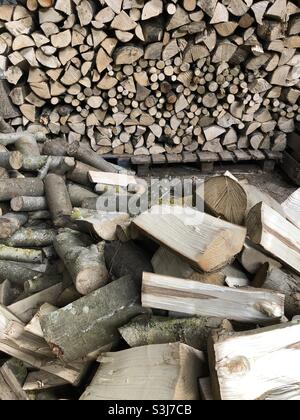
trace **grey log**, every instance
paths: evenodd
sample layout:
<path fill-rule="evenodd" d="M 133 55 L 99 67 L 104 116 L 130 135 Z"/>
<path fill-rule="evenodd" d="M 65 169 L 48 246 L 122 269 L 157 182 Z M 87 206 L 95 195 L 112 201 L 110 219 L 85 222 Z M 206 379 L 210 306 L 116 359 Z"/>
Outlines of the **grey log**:
<path fill-rule="evenodd" d="M 8 213 L 0 217 L 0 239 L 8 239 L 28 221 L 28 215 L 25 213 Z"/>
<path fill-rule="evenodd" d="M 42 180 L 35 178 L 26 178 L 24 179 L 12 179 L 0 180 L 0 201 L 8 201 L 15 197 L 21 196 L 23 195 L 37 197 L 44 195 L 44 184 Z"/>
<path fill-rule="evenodd" d="M 117 329 L 128 322 L 131 319 L 144 311 L 140 305 L 140 293 L 133 280 L 129 277 L 125 277 L 113 282 L 89 295 L 82 298 L 64 308 L 60 309 L 41 319 L 41 325 L 45 339 L 55 354 L 65 361 L 75 361 L 100 348 L 111 343 L 117 343 L 120 337 Z"/>

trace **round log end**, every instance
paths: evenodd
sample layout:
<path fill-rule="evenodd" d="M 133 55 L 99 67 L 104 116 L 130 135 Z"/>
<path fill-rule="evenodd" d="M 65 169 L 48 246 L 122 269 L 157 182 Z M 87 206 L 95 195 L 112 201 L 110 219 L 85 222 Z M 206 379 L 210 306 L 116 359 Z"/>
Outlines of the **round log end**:
<path fill-rule="evenodd" d="M 18 212 L 22 211 L 24 203 L 24 202 L 22 197 L 16 197 L 12 199 L 10 203 L 12 211 Z"/>
<path fill-rule="evenodd" d="M 22 168 L 23 164 L 23 156 L 21 152 L 17 151 L 13 151 L 10 155 L 9 160 L 10 167 L 15 170 L 18 170 Z"/>
<path fill-rule="evenodd" d="M 105 267 L 102 268 L 98 267 L 99 268 L 94 267 L 90 267 L 83 270 L 77 275 L 75 283 L 76 288 L 78 292 L 82 295 L 87 295 L 100 288 L 105 286 L 108 282 L 108 273 Z"/>

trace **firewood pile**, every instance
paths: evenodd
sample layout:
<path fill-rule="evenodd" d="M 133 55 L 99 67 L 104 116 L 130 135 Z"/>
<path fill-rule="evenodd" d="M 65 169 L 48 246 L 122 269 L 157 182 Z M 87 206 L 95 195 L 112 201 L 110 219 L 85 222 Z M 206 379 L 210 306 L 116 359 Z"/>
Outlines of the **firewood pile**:
<path fill-rule="evenodd" d="M 199 399 L 246 400 L 300 399 L 299 339 L 300 291 L 300 195 L 298 190 L 282 204 L 243 180 L 239 180 L 229 173 L 222 176 L 209 177 L 198 187 L 195 196 L 178 197 L 174 195 L 170 200 L 157 196 L 149 206 L 133 214 L 130 201 L 144 202 L 150 193 L 133 172 L 109 163 L 83 145 L 48 139 L 40 132 L 10 133 L 10 127 L 2 121 L 2 129 L 7 128 L 0 138 L 0 201 L 1 205 L 0 234 L 0 400 L 94 400 L 108 399 L 195 400 Z M 103 197 L 107 198 L 112 208 L 104 206 Z"/>
<path fill-rule="evenodd" d="M 0 72 L 11 86 L 10 97 L 19 113 L 10 120 L 14 128 L 29 126 L 37 121 L 43 124 L 53 136 L 64 135 L 68 143 L 79 142 L 89 143 L 97 154 L 137 155 L 175 154 L 200 150 L 220 153 L 240 149 L 283 151 L 286 146 L 286 134 L 293 132 L 296 123 L 300 121 L 299 97 L 300 57 L 298 50 L 300 46 L 300 11 L 296 0 L 172 0 L 168 1 L 156 0 L 23 0 L 16 5 L 2 5 L 0 9 Z"/>

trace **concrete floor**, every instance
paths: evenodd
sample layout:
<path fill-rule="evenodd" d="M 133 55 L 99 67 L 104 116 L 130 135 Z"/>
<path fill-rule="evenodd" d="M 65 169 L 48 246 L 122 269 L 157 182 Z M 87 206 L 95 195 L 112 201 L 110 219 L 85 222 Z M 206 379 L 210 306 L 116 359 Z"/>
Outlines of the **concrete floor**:
<path fill-rule="evenodd" d="M 214 174 L 222 174 L 228 170 L 239 179 L 241 180 L 246 178 L 250 184 L 254 185 L 263 191 L 269 194 L 280 203 L 286 200 L 288 196 L 294 192 L 298 187 L 291 182 L 281 170 L 280 168 L 276 167 L 274 172 L 270 173 L 263 172 L 258 165 L 242 164 L 238 164 L 236 165 L 222 165 L 216 166 Z M 203 174 L 196 166 L 182 165 L 173 165 L 175 166 L 161 167 L 153 167 L 150 172 L 149 176 L 156 178 L 172 178 L 177 177 L 182 179 L 187 178 L 203 179 L 213 174 Z"/>

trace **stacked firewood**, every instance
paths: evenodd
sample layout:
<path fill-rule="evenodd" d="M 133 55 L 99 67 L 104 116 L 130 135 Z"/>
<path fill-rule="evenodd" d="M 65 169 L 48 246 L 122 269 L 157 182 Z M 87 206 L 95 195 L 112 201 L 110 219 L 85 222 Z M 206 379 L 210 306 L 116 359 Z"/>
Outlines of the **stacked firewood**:
<path fill-rule="evenodd" d="M 268 0 L 264 1 L 246 0 L 173 0 L 168 2 L 160 0 L 42 0 L 28 0 L 17 6 L 0 6 L 0 69 L 12 87 L 10 98 L 20 111 L 20 116 L 11 120 L 14 128 L 40 121 L 54 136 L 63 134 L 69 143 L 85 141 L 99 154 L 123 154 L 146 155 L 150 154 L 192 152 L 198 150 L 220 152 L 224 150 L 245 149 L 283 151 L 286 145 L 286 134 L 294 131 L 294 122 L 300 120 L 299 95 L 300 56 L 297 51 L 300 46 L 300 10 L 295 0 Z"/>
<path fill-rule="evenodd" d="M 300 399 L 299 344 L 300 324 L 293 318 L 300 316 L 300 195 L 298 190 L 282 205 L 254 186 L 237 179 L 230 173 L 206 179 L 194 195 L 182 197 L 175 193 L 167 198 L 163 190 L 156 198 L 134 174 L 108 162 L 84 145 L 76 144 L 69 145 L 62 140 L 47 140 L 42 132 L 9 133 L 9 126 L 1 121 L 2 131 L 6 126 L 6 133 L 0 135 L 0 199 L 2 215 L 0 221 L 0 400 L 59 399 L 149 399 L 153 400 L 232 399 Z"/>

